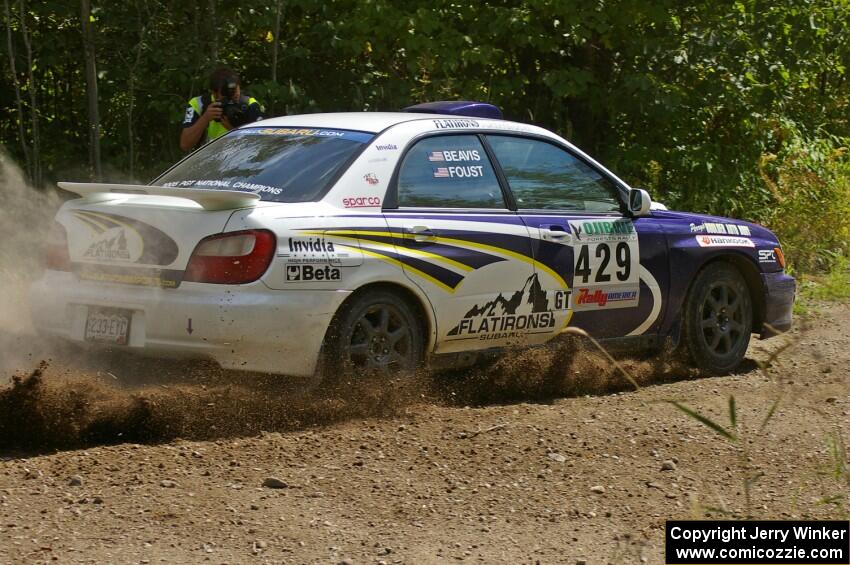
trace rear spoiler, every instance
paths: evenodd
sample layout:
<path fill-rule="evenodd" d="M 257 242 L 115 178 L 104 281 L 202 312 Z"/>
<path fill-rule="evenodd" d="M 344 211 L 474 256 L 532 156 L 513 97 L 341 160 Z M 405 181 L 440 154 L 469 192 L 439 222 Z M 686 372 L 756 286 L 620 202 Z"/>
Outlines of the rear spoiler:
<path fill-rule="evenodd" d="M 59 187 L 88 199 L 116 197 L 118 195 L 139 195 L 162 196 L 180 198 L 191 200 L 199 204 L 206 210 L 223 210 L 253 206 L 260 200 L 260 196 L 254 193 L 231 190 L 221 190 L 190 188 L 181 188 L 141 185 L 94 183 L 58 182 Z"/>

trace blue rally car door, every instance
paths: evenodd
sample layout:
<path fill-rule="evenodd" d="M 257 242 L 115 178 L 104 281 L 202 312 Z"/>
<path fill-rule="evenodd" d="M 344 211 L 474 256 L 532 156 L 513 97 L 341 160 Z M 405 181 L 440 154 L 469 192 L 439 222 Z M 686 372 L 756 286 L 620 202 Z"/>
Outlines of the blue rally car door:
<path fill-rule="evenodd" d="M 525 343 L 535 332 L 551 332 L 555 322 L 549 312 L 538 308 L 542 290 L 536 277 L 528 230 L 516 213 L 508 209 L 499 180 L 478 135 L 465 133 L 435 135 L 417 140 L 403 156 L 396 175 L 394 196 L 385 205 L 384 214 L 394 241 L 397 256 L 410 280 L 426 293 L 434 309 L 437 326 L 437 352 L 449 352 Z"/>
<path fill-rule="evenodd" d="M 496 158 L 521 216 L 530 231 L 536 264 L 554 271 L 561 278 L 541 277 L 545 292 L 555 295 L 558 330 L 568 325 L 579 327 L 598 338 L 650 335 L 657 331 L 663 302 L 662 287 L 666 288 L 667 267 L 666 240 L 658 224 L 651 217 L 631 218 L 624 215 L 620 190 L 612 178 L 568 150 L 548 140 L 512 135 L 487 135 L 486 141 Z"/>

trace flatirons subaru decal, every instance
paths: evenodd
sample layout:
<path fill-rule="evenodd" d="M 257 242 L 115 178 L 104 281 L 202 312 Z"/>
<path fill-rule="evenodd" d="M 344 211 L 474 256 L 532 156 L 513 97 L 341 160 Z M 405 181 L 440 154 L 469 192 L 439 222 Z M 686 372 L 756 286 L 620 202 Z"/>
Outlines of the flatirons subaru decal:
<path fill-rule="evenodd" d="M 73 212 L 75 218 L 86 226 L 93 235 L 91 242 L 80 258 L 86 262 L 113 263 L 129 263 L 164 266 L 173 263 L 178 255 L 178 247 L 175 241 L 159 229 L 134 219 L 114 214 L 77 210 Z"/>
<path fill-rule="evenodd" d="M 565 310 L 569 308 L 570 291 L 552 291 L 550 297 L 541 287 L 537 275 L 533 273 L 522 287 L 507 298 L 500 294 L 493 299 L 481 305 L 476 305 L 468 311 L 456 326 L 448 332 L 449 339 L 455 340 L 468 339 L 493 340 L 520 338 L 528 334 L 541 333 L 552 333 L 555 328 L 555 319 L 554 310 Z"/>

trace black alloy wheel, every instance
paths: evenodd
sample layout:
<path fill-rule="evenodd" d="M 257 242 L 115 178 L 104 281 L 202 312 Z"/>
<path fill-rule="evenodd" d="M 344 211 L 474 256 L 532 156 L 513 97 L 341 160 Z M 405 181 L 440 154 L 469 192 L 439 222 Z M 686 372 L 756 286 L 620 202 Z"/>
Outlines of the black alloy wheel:
<path fill-rule="evenodd" d="M 355 294 L 339 311 L 328 332 L 323 366 L 324 380 L 339 381 L 342 376 L 354 373 L 371 373 L 394 374 L 415 368 L 422 360 L 424 353 L 423 327 L 410 304 L 398 294 L 389 290 L 377 289 Z"/>
<path fill-rule="evenodd" d="M 751 295 L 745 280 L 734 266 L 725 262 L 716 262 L 708 265 L 698 274 L 687 297 L 684 308 L 684 333 L 682 343 L 694 365 L 710 374 L 720 375 L 730 373 L 741 363 L 748 347 L 752 331 L 753 315 Z"/>

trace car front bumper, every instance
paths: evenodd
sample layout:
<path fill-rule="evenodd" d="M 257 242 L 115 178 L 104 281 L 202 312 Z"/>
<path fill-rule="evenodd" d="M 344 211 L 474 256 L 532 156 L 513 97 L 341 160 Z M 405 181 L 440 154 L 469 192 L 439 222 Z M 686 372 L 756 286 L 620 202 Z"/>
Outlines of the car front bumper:
<path fill-rule="evenodd" d="M 314 374 L 325 333 L 336 311 L 350 293 L 346 291 L 283 291 L 270 289 L 261 282 L 238 286 L 184 283 L 176 290 L 80 281 L 73 273 L 48 271 L 31 288 L 31 310 L 34 326 L 42 333 L 93 346 L 103 345 L 85 341 L 85 328 L 90 307 L 121 309 L 132 312 L 128 345 L 115 347 L 152 355 L 165 354 L 212 358 L 225 368 L 303 376 Z"/>
<path fill-rule="evenodd" d="M 765 305 L 764 318 L 760 338 L 765 339 L 783 333 L 791 328 L 792 322 L 793 305 L 795 300 L 796 282 L 794 278 L 782 272 L 762 273 L 763 286 L 765 293 Z"/>

